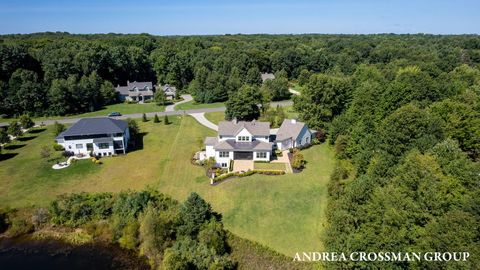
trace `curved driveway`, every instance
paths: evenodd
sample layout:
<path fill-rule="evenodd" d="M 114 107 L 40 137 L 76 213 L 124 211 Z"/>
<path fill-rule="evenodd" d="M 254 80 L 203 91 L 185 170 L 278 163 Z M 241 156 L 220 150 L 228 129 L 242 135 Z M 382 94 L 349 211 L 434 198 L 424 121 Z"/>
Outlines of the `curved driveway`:
<path fill-rule="evenodd" d="M 155 112 L 145 113 L 148 117 L 153 117 L 156 113 L 159 117 L 166 115 L 170 116 L 171 115 L 183 115 L 199 113 L 205 113 L 214 112 L 225 111 L 225 107 L 220 107 L 210 108 L 194 109 L 174 111 Z M 42 123 L 42 121 L 44 125 L 51 125 L 55 122 L 66 124 L 72 124 L 78 121 L 83 118 L 66 118 L 62 119 L 46 120 L 40 121 L 36 121 L 35 124 L 38 125 Z M 127 114 L 117 117 L 113 117 L 117 119 L 138 118 L 142 118 L 143 113 L 135 113 L 133 114 Z M 270 106 L 290 106 L 294 103 L 291 101 L 282 101 L 278 102 L 272 102 Z M 2 126 L 6 126 L 10 123 L 0 123 L 0 127 Z M 96 116 L 94 117 L 82 117 L 85 118 L 97 118 L 102 116 Z"/>
<path fill-rule="evenodd" d="M 180 104 L 188 102 L 192 100 L 193 100 L 192 96 L 187 94 L 186 95 L 182 95 L 183 100 L 170 105 L 166 106 L 165 111 L 168 112 L 174 111 L 176 106 Z"/>

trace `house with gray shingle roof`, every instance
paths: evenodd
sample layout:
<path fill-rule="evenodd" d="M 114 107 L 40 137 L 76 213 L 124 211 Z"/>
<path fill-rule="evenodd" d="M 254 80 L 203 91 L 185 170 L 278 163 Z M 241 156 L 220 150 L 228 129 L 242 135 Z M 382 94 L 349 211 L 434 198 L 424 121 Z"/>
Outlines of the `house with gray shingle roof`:
<path fill-rule="evenodd" d="M 133 82 L 127 81 L 127 86 L 122 86 L 118 85 L 115 89 L 118 95 L 119 101 L 137 101 L 142 103 L 148 100 L 153 99 L 154 95 L 154 88 L 152 82 Z"/>
<path fill-rule="evenodd" d="M 268 161 L 271 159 L 273 144 L 270 140 L 270 123 L 254 121 L 249 122 L 232 120 L 234 121 L 223 121 L 218 124 L 218 137 L 207 137 L 205 140 L 206 149 L 205 153 L 207 158 L 215 158 L 218 167 L 228 167 L 231 160 L 243 160 L 264 161 Z"/>
<path fill-rule="evenodd" d="M 310 144 L 315 132 L 309 129 L 307 125 L 294 119 L 285 119 L 280 127 L 277 132 L 275 142 L 279 150 L 284 150 L 297 147 L 302 147 L 306 146 Z"/>
<path fill-rule="evenodd" d="M 261 73 L 261 78 L 263 83 L 264 82 L 268 80 L 272 80 L 275 79 L 275 75 L 271 73 Z"/>
<path fill-rule="evenodd" d="M 65 150 L 72 152 L 75 154 L 82 154 L 89 155 L 92 151 L 95 156 L 109 156 L 121 153 L 125 154 L 128 146 L 128 141 L 130 137 L 128 122 L 106 117 L 100 117 L 98 118 L 85 118 L 81 119 L 65 131 L 59 134 L 56 138 L 56 142 L 64 147 Z"/>

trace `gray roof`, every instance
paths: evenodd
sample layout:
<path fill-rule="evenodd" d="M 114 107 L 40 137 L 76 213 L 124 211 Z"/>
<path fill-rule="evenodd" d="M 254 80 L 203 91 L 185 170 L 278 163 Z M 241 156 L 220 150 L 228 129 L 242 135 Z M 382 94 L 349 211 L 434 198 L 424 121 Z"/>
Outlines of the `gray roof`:
<path fill-rule="evenodd" d="M 272 150 L 273 143 L 269 142 L 265 142 L 257 140 L 250 142 L 237 142 L 232 139 L 221 141 L 213 147 L 216 150 L 236 150 L 243 151 L 264 150 L 268 150 L 266 151 Z"/>
<path fill-rule="evenodd" d="M 141 94 L 144 95 L 153 95 L 153 87 L 152 82 L 135 82 L 137 81 L 131 82 L 127 81 L 127 85 L 125 86 L 118 86 L 114 89 L 121 95 L 128 96 L 134 96 L 139 94 L 135 92 L 134 93 L 133 89 L 136 88 L 140 90 L 148 89 L 150 89 Z"/>
<path fill-rule="evenodd" d="M 68 129 L 60 134 L 56 139 L 61 139 L 67 136 L 80 136 L 91 135 L 104 134 L 123 133 L 128 127 L 128 123 L 125 121 L 110 118 L 106 117 L 102 117 L 98 118 L 85 118 L 81 119 L 73 125 Z"/>
<path fill-rule="evenodd" d="M 216 145 L 218 142 L 218 138 L 216 137 L 206 137 L 204 142 L 206 146 L 207 145 Z"/>
<path fill-rule="evenodd" d="M 176 87 L 166 84 L 162 86 L 162 88 L 165 94 L 175 95 L 176 91 Z"/>
<path fill-rule="evenodd" d="M 261 77 L 263 82 L 267 80 L 271 80 L 276 78 L 275 77 L 274 74 L 270 73 L 261 73 Z"/>
<path fill-rule="evenodd" d="M 292 138 L 296 140 L 300 134 L 302 130 L 306 125 L 305 123 L 297 121 L 293 119 L 285 119 L 282 123 L 282 124 L 278 130 L 276 139 L 277 141 L 281 141 L 287 139 Z"/>
<path fill-rule="evenodd" d="M 221 136 L 234 136 L 238 134 L 242 129 L 246 129 L 254 136 L 270 136 L 270 122 L 263 122 L 253 121 L 249 122 L 241 121 L 237 122 L 234 120 L 232 121 L 221 121 L 218 125 L 218 134 Z"/>

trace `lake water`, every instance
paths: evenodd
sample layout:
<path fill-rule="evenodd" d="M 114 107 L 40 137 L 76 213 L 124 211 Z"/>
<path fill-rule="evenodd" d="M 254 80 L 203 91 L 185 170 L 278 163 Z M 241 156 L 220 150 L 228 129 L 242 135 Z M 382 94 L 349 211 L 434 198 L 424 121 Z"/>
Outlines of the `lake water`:
<path fill-rule="evenodd" d="M 58 241 L 47 240 L 37 241 L 16 238 L 18 239 L 6 239 L 0 240 L 0 269 L 11 270 L 35 269 L 42 270 L 50 270 L 65 269 L 69 270 L 102 269 L 151 269 L 144 258 L 139 258 L 136 254 L 132 252 L 113 245 L 103 245 L 93 244 L 78 246 L 68 245 Z"/>

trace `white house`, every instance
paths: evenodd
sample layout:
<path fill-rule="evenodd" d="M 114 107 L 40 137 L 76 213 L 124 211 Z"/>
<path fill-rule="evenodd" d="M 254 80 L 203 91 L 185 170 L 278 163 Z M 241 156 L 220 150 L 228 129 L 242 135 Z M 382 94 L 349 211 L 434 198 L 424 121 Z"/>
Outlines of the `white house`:
<path fill-rule="evenodd" d="M 150 100 L 154 98 L 154 88 L 151 82 L 133 82 L 127 81 L 127 86 L 122 86 L 118 85 L 115 89 L 118 95 L 119 101 L 137 101 L 141 103 L 145 101 Z"/>
<path fill-rule="evenodd" d="M 294 119 L 285 119 L 280 127 L 277 132 L 275 142 L 279 150 L 285 150 L 290 148 L 301 147 L 305 146 L 310 144 L 315 132 L 315 131 L 309 129 L 307 125 Z"/>
<path fill-rule="evenodd" d="M 128 141 L 130 137 L 128 123 L 125 121 L 104 117 L 99 118 L 85 118 L 78 121 L 68 129 L 60 134 L 56 138 L 56 142 L 64 147 L 66 151 L 70 151 L 76 154 L 84 154 L 88 155 L 92 151 L 94 155 L 101 156 L 109 156 L 121 153 L 125 154 L 128 146 Z"/>
<path fill-rule="evenodd" d="M 272 152 L 273 144 L 269 139 L 270 137 L 270 122 L 260 122 L 254 121 L 250 122 L 238 121 L 235 120 L 231 121 L 223 121 L 218 124 L 218 137 L 208 137 L 205 139 L 206 151 L 206 158 L 214 157 L 218 166 L 223 167 L 228 167 L 231 160 L 242 160 L 265 161 L 270 161 Z"/>

